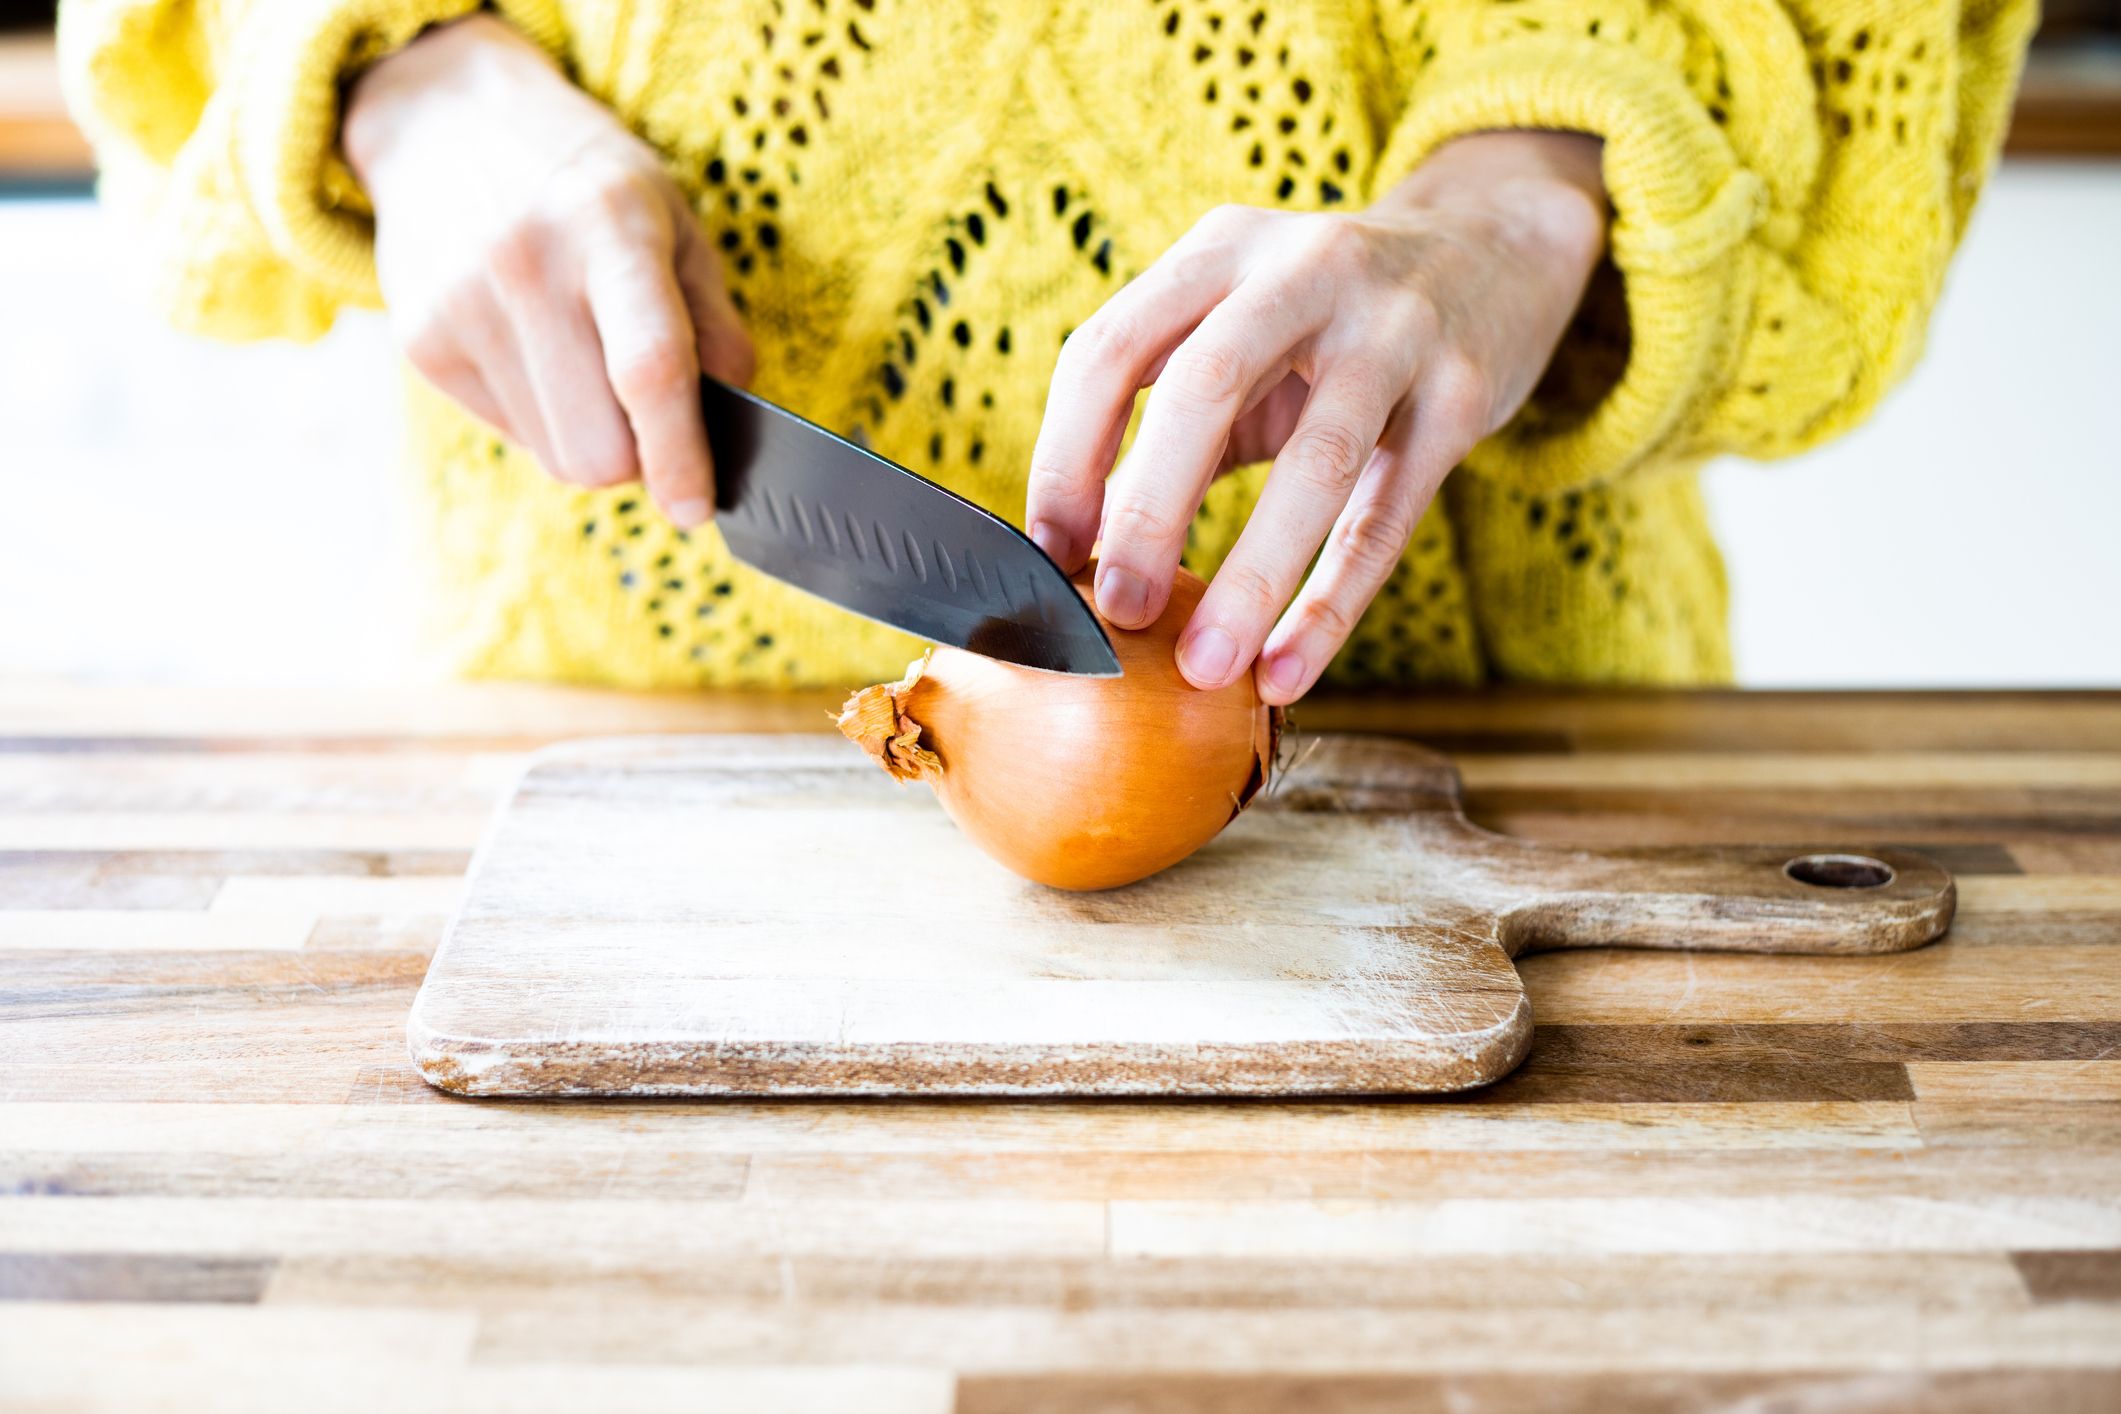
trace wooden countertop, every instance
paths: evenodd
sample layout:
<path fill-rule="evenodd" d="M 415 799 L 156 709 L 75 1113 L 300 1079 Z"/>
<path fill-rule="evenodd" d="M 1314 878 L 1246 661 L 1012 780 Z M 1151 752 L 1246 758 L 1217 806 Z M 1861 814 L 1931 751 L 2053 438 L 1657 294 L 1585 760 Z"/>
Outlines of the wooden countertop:
<path fill-rule="evenodd" d="M 1406 732 L 1459 753 L 1478 819 L 1542 840 L 1902 843 L 1932 851 L 1961 874 L 1960 921 L 1939 947 L 1871 959 L 1560 952 L 1523 965 L 1540 1028 L 1528 1065 L 1498 1087 L 1439 1103 L 507 1103 L 454 1101 L 424 1087 L 405 1063 L 402 1023 L 487 812 L 525 752 L 563 735 L 650 730 L 814 729 L 829 699 L 644 698 L 516 687 L 296 694 L 0 683 L 0 1407 L 426 1409 L 1303 1410 L 1779 1407 L 2087 1410 L 2121 1405 L 2121 694 L 1794 696 L 1519 693 L 1316 704 L 1297 725 Z"/>

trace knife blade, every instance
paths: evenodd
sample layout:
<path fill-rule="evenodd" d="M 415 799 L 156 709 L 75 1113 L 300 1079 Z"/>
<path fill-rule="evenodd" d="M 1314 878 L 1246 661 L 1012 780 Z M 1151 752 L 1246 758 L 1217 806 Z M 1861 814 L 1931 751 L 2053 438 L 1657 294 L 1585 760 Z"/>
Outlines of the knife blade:
<path fill-rule="evenodd" d="M 1106 677 L 1121 675 L 1120 665 L 1099 622 L 1067 577 L 1028 537 L 986 509 L 771 402 L 711 378 L 703 378 L 701 398 L 716 477 L 717 525 L 735 556 L 755 569 L 850 611 L 923 638 L 1037 670 Z"/>

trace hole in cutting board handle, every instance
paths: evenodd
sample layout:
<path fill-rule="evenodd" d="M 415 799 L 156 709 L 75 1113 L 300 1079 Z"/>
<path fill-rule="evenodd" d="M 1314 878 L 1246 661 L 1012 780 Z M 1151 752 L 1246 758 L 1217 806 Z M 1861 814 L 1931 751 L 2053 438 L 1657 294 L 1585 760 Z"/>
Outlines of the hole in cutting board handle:
<path fill-rule="evenodd" d="M 1783 872 L 1794 881 L 1815 887 L 1839 889 L 1870 889 L 1882 887 L 1892 882 L 1895 876 L 1893 869 L 1882 861 L 1862 856 L 1843 854 L 1821 854 L 1794 858 L 1785 865 Z"/>

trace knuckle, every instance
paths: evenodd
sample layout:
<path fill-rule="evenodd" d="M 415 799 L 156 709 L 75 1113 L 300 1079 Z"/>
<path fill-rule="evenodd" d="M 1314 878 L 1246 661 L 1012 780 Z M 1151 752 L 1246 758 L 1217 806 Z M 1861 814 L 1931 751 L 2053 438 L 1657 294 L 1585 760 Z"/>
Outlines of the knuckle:
<path fill-rule="evenodd" d="M 1381 356 L 1373 354 L 1348 361 L 1335 369 L 1334 376 L 1344 400 L 1352 406 L 1368 409 L 1390 409 L 1406 395 L 1411 379 L 1411 359 L 1401 360 L 1386 352 Z"/>
<path fill-rule="evenodd" d="M 1412 288 L 1404 291 L 1388 321 L 1402 348 L 1418 347 L 1431 341 L 1441 326 L 1440 312 L 1432 296 L 1422 288 Z"/>
<path fill-rule="evenodd" d="M 1299 612 L 1300 631 L 1307 636 L 1315 636 L 1336 644 L 1344 642 L 1352 633 L 1355 626 L 1355 615 L 1351 609 L 1333 597 L 1322 596 L 1309 601 Z"/>
<path fill-rule="evenodd" d="M 1074 377 L 1081 379 L 1102 366 L 1123 360 L 1141 343 L 1142 335 L 1138 322 L 1130 315 L 1112 310 L 1108 307 L 1077 328 L 1067 339 L 1062 352 L 1062 361 Z"/>
<path fill-rule="evenodd" d="M 584 198 L 585 213 L 603 230 L 622 240 L 662 243 L 672 238 L 665 210 L 648 177 L 629 171 L 620 171 L 599 177 L 590 184 Z"/>
<path fill-rule="evenodd" d="M 1181 242 L 1170 251 L 1164 262 L 1163 277 L 1169 287 L 1183 290 L 1190 289 L 1211 281 L 1225 263 L 1225 251 L 1229 242 L 1210 233 L 1205 236 Z"/>
<path fill-rule="evenodd" d="M 1114 543 L 1126 543 L 1155 546 L 1164 546 L 1182 539 L 1187 526 L 1170 512 L 1160 507 L 1129 500 L 1111 507 L 1105 519 L 1104 537 Z"/>
<path fill-rule="evenodd" d="M 587 182 L 584 202 L 590 210 L 603 217 L 614 219 L 627 219 L 644 204 L 644 184 L 639 176 L 629 171 L 617 170 L 599 173 Z"/>
<path fill-rule="evenodd" d="M 1296 244 L 1296 253 L 1301 264 L 1342 269 L 1360 260 L 1366 245 L 1362 233 L 1353 222 L 1338 216 L 1319 216 L 1311 219 Z"/>
<path fill-rule="evenodd" d="M 1243 563 L 1226 563 L 1216 576 L 1216 584 L 1234 603 L 1243 616 L 1269 621 L 1283 605 L 1287 597 L 1260 567 Z"/>
<path fill-rule="evenodd" d="M 1078 477 L 1059 457 L 1049 452 L 1035 451 L 1028 467 L 1026 485 L 1028 497 L 1044 502 L 1074 500 L 1078 493 Z"/>
<path fill-rule="evenodd" d="M 400 340 L 401 351 L 414 369 L 432 381 L 439 380 L 455 373 L 464 365 L 454 337 L 445 323 L 426 319 L 412 328 Z"/>
<path fill-rule="evenodd" d="M 1236 203 L 1222 203 L 1213 207 L 1196 223 L 1195 230 L 1204 234 L 1220 238 L 1232 237 L 1248 229 L 1261 214 L 1258 208 Z"/>
<path fill-rule="evenodd" d="M 630 448 L 612 446 L 576 454 L 564 461 L 563 479 L 583 486 L 599 488 L 622 484 L 639 478 L 639 468 Z"/>
<path fill-rule="evenodd" d="M 1292 437 L 1288 452 L 1290 469 L 1309 486 L 1325 494 L 1344 494 L 1354 486 L 1370 448 L 1355 430 L 1341 422 L 1317 421 L 1303 427 Z"/>
<path fill-rule="evenodd" d="M 515 222 L 493 238 L 487 253 L 487 263 L 495 283 L 504 293 L 517 294 L 541 286 L 550 240 L 550 228 L 541 220 L 526 218 Z"/>
<path fill-rule="evenodd" d="M 1375 577 L 1397 562 L 1413 534 L 1414 524 L 1410 513 L 1395 502 L 1374 502 L 1362 507 L 1343 521 L 1336 535 L 1337 544 L 1346 557 L 1364 574 Z"/>
<path fill-rule="evenodd" d="M 1487 432 L 1493 413 L 1493 388 L 1486 371 L 1463 354 L 1451 353 L 1439 356 L 1430 379 L 1431 414 L 1462 434 L 1477 436 Z"/>
<path fill-rule="evenodd" d="M 575 155 L 554 172 L 546 191 L 550 206 L 573 213 L 627 211 L 637 207 L 649 188 L 646 175 L 625 160 L 615 160 L 608 149 L 594 146 Z"/>
<path fill-rule="evenodd" d="M 1237 401 L 1247 390 L 1245 361 L 1241 350 L 1228 344 L 1207 344 L 1182 350 L 1166 368 L 1163 382 L 1183 399 L 1197 405 L 1218 406 Z"/>
<path fill-rule="evenodd" d="M 673 339 L 663 338 L 648 342 L 617 359 L 611 370 L 613 388 L 623 403 L 630 405 L 690 392 L 695 376 L 692 351 Z"/>

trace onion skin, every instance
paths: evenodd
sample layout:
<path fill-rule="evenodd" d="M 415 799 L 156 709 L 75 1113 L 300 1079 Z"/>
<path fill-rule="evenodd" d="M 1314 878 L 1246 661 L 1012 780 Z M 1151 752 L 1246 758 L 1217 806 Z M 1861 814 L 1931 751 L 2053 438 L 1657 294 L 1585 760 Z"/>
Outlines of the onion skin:
<path fill-rule="evenodd" d="M 991 856 L 1024 878 L 1065 890 L 1102 890 L 1134 882 L 1179 862 L 1213 839 L 1266 783 L 1273 766 L 1281 714 L 1260 701 L 1251 673 L 1212 693 L 1196 689 L 1177 672 L 1174 646 L 1206 586 L 1182 570 L 1158 622 L 1137 632 L 1105 626 L 1124 673 L 1119 678 L 1092 678 L 1037 672 L 954 649 L 938 649 L 913 665 L 902 682 L 862 689 L 843 708 L 838 725 L 898 780 L 927 780 L 957 826 Z M 1094 565 L 1077 577 L 1074 586 L 1088 601 Z"/>

